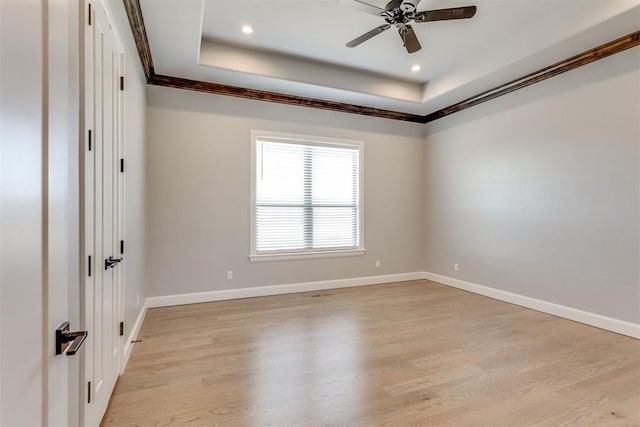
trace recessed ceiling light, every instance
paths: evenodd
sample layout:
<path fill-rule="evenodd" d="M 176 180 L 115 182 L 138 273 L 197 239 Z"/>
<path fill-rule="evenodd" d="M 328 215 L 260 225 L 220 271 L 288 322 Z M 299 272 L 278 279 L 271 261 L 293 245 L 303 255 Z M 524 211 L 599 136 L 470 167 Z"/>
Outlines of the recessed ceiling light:
<path fill-rule="evenodd" d="M 242 28 L 242 32 L 246 34 L 251 34 L 253 31 L 252 27 L 248 25 L 244 25 Z"/>
<path fill-rule="evenodd" d="M 416 65 L 418 64 L 414 65 L 413 65 L 411 69 L 413 72 L 417 72 L 420 71 L 421 68 L 420 65 Z"/>

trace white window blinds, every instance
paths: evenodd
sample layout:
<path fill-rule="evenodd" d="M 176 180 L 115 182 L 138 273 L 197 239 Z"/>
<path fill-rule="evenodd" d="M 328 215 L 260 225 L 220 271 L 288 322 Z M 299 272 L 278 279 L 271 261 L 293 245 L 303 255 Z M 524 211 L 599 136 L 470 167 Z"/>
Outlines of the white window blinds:
<path fill-rule="evenodd" d="M 254 249 L 256 254 L 284 252 L 289 253 L 330 250 L 358 249 L 360 245 L 360 146 L 355 145 L 289 140 L 257 136 L 255 140 L 255 224 Z"/>

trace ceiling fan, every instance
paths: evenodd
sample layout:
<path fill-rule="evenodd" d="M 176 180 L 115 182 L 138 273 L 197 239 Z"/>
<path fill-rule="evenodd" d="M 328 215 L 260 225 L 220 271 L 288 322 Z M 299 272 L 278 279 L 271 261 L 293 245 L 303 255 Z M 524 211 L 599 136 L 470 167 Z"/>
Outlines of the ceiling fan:
<path fill-rule="evenodd" d="M 377 27 L 345 44 L 350 48 L 355 47 L 394 26 L 398 29 L 398 32 L 408 53 L 414 53 L 422 48 L 413 29 L 410 23 L 412 21 L 416 23 L 472 18 L 475 14 L 477 9 L 476 6 L 470 6 L 435 10 L 421 11 L 416 11 L 420 0 L 392 0 L 388 2 L 384 9 L 360 0 L 353 0 L 360 4 L 372 7 L 371 12 L 385 19 L 386 23 Z"/>

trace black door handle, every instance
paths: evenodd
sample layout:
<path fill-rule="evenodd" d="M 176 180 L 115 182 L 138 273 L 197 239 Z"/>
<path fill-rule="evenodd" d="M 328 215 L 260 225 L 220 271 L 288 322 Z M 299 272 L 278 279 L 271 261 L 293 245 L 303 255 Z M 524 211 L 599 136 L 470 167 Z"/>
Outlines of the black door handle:
<path fill-rule="evenodd" d="M 67 356 L 75 355 L 86 339 L 88 332 L 86 331 L 79 331 L 71 332 L 69 326 L 69 322 L 63 322 L 56 330 L 56 339 L 55 346 L 56 355 L 62 354 L 66 350 Z M 72 344 L 69 346 L 69 341 Z"/>
<path fill-rule="evenodd" d="M 107 270 L 116 266 L 117 264 L 123 260 L 123 258 L 113 258 L 113 256 L 110 256 L 109 258 L 105 260 L 105 270 Z"/>

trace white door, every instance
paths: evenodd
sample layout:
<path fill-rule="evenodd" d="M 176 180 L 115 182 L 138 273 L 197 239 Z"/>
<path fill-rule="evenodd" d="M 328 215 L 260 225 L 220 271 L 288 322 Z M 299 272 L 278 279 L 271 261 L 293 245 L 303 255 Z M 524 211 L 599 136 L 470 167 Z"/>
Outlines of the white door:
<path fill-rule="evenodd" d="M 0 426 L 79 425 L 79 363 L 84 347 L 73 357 L 55 353 L 54 329 L 61 323 L 68 320 L 73 331 L 80 329 L 78 257 L 78 141 L 79 80 L 78 75 L 80 18 L 77 3 L 66 1 L 0 1 L 0 142 Z"/>
<path fill-rule="evenodd" d="M 69 322 L 71 331 L 78 331 L 82 329 L 80 321 L 78 219 L 79 153 L 79 76 L 77 72 L 80 58 L 79 38 L 80 22 L 80 12 L 73 2 L 52 0 L 47 2 L 46 8 L 48 36 L 48 80 L 46 101 L 48 113 L 46 140 L 46 160 L 47 182 L 43 189 L 47 200 L 45 238 L 46 252 L 45 271 L 48 305 L 48 323 L 45 329 L 48 378 L 45 378 L 48 395 L 47 417 L 49 426 L 65 426 L 78 425 L 80 412 L 79 383 L 81 360 L 85 347 L 81 346 L 75 355 L 56 354 L 53 331 L 64 322 Z"/>
<path fill-rule="evenodd" d="M 85 167 L 85 243 L 87 257 L 91 256 L 91 275 L 87 274 L 85 291 L 86 313 L 85 319 L 88 333 L 85 377 L 87 381 L 87 395 L 85 410 L 85 422 L 87 426 L 99 425 L 107 405 L 120 370 L 121 342 L 119 327 L 120 322 L 119 255 L 119 186 L 118 182 L 121 95 L 120 86 L 120 71 L 121 55 L 104 9 L 98 4 L 92 4 L 91 22 L 87 24 L 86 54 L 87 58 L 86 82 L 87 94 L 87 116 L 86 126 L 91 135 L 87 135 L 87 144 L 91 143 L 91 151 L 87 147 Z"/>
<path fill-rule="evenodd" d="M 44 260 L 45 191 L 43 183 L 45 162 L 46 104 L 43 93 L 47 78 L 43 60 L 45 29 L 43 25 L 44 2 L 14 2 L 0 1 L 0 407 L 0 426 L 36 426 L 44 424 L 46 417 L 46 408 L 44 400 L 46 370 L 43 362 L 46 350 L 43 308 L 46 303 L 43 279 L 46 266 Z M 11 48 L 18 40 L 20 48 Z"/>

